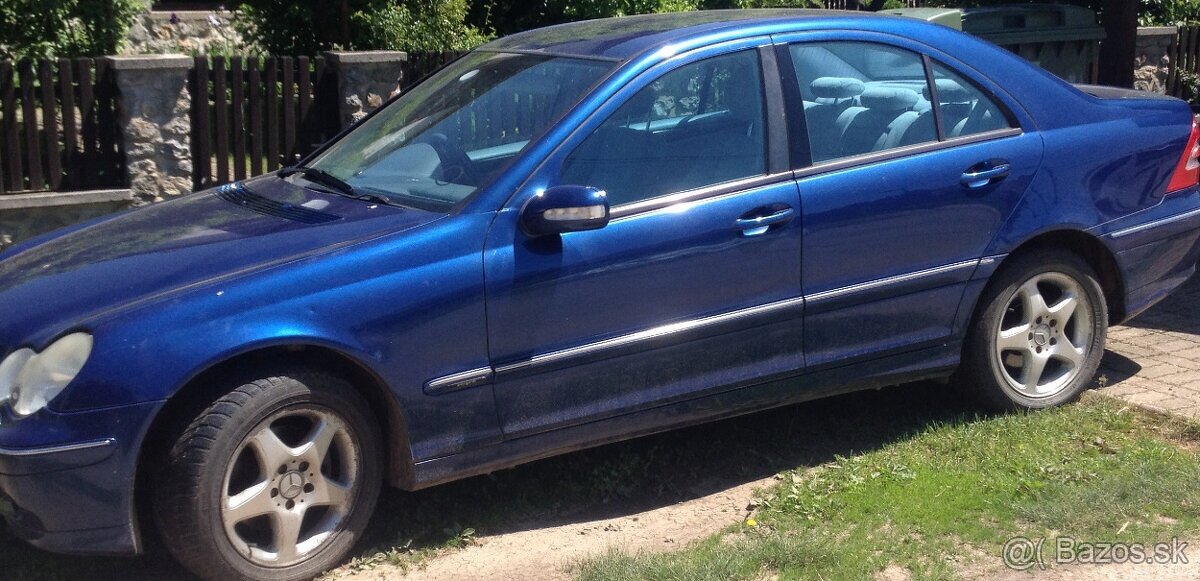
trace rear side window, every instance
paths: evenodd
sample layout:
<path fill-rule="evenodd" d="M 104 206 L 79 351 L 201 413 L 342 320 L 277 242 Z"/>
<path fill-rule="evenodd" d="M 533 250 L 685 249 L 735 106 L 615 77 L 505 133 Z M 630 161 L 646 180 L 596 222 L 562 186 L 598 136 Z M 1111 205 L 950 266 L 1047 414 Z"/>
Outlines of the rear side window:
<path fill-rule="evenodd" d="M 790 51 L 804 105 L 804 112 L 813 162 L 816 163 L 939 140 L 922 58 L 917 53 L 873 43 L 855 42 L 815 42 L 791 45 Z"/>
<path fill-rule="evenodd" d="M 749 50 L 711 58 L 680 67 L 659 78 L 633 96 L 568 156 L 563 165 L 559 183 L 597 187 L 606 191 L 611 205 L 625 204 L 765 173 L 764 109 L 762 81 L 757 51 Z"/>
<path fill-rule="evenodd" d="M 935 62 L 933 68 L 935 83 L 943 125 L 943 130 L 947 139 L 1007 128 L 1011 125 L 999 106 L 973 83 L 940 64 Z"/>

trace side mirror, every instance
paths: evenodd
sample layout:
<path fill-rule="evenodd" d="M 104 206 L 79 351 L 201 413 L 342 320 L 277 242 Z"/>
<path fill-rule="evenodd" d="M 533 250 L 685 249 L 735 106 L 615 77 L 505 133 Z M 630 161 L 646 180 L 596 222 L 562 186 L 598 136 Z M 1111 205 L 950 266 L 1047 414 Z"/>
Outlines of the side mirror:
<path fill-rule="evenodd" d="M 566 185 L 549 188 L 529 200 L 522 210 L 520 218 L 522 229 L 531 237 L 603 228 L 609 221 L 609 206 L 605 192 L 596 188 L 581 186 Z"/>

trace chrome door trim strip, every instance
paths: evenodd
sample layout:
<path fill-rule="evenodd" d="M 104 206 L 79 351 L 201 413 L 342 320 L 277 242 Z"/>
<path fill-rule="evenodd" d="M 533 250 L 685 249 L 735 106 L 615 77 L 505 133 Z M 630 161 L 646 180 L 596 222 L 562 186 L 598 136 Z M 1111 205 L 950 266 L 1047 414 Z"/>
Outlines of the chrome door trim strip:
<path fill-rule="evenodd" d="M 529 359 L 495 367 L 495 373 L 499 374 L 552 363 L 667 336 L 749 317 L 763 315 L 793 307 L 802 306 L 805 300 L 802 296 L 783 300 L 711 316 L 667 324 L 637 332 L 596 342 L 537 355 Z"/>
<path fill-rule="evenodd" d="M 914 281 L 919 279 L 977 267 L 980 262 L 979 258 L 949 264 L 932 268 L 860 283 L 848 286 L 807 295 L 808 302 L 815 303 L 836 298 L 848 296 L 862 292 L 873 290 L 891 285 Z"/>
<path fill-rule="evenodd" d="M 1114 239 L 1120 238 L 1128 235 L 1166 225 L 1198 216 L 1200 216 L 1200 209 L 1194 209 L 1187 212 L 1170 216 L 1112 232 L 1106 235 Z"/>
<path fill-rule="evenodd" d="M 614 206 L 610 211 L 610 219 L 614 220 L 675 205 L 681 203 L 717 197 L 786 182 L 792 179 L 791 170 L 772 174 L 763 174 L 669 194 L 634 202 Z"/>
<path fill-rule="evenodd" d="M 115 439 L 111 438 L 88 442 L 36 448 L 0 448 L 0 456 L 19 457 L 25 457 L 47 455 L 85 450 L 90 449 L 110 446 L 115 443 Z"/>
<path fill-rule="evenodd" d="M 888 286 L 978 267 L 985 259 L 972 259 L 899 275 L 874 280 L 804 296 L 791 298 L 710 316 L 676 322 L 591 343 L 539 354 L 530 358 L 492 367 L 483 367 L 460 372 L 433 379 L 425 384 L 424 391 L 431 395 L 451 392 L 486 384 L 501 374 L 537 367 L 618 348 L 750 317 L 765 315 L 790 308 L 799 307 L 879 289 Z"/>
<path fill-rule="evenodd" d="M 988 131 L 961 137 L 954 137 L 941 141 L 935 141 L 912 145 L 820 162 L 810 166 L 798 169 L 793 173 L 797 179 L 819 174 L 900 158 L 976 143 L 1023 135 L 1023 131 L 1019 126 Z"/>
<path fill-rule="evenodd" d="M 493 375 L 493 369 L 489 367 L 482 367 L 451 374 L 433 379 L 427 382 L 424 387 L 424 392 L 431 395 L 447 393 L 482 385 L 490 381 Z"/>

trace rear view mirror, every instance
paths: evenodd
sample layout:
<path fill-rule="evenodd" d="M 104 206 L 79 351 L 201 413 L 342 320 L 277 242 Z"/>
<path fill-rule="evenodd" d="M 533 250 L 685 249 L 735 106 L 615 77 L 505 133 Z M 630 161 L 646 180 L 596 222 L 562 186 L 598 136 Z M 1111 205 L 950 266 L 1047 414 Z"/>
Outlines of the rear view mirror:
<path fill-rule="evenodd" d="M 529 200 L 521 211 L 521 227 L 529 236 L 537 236 L 598 229 L 606 226 L 609 220 L 609 208 L 606 193 L 596 188 L 583 186 L 564 185 L 552 187 L 538 194 Z"/>

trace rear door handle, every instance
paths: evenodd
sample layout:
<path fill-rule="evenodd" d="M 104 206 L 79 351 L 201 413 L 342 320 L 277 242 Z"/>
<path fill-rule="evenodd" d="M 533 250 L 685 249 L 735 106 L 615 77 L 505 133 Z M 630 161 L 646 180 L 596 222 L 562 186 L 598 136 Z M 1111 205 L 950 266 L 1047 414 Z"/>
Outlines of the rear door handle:
<path fill-rule="evenodd" d="M 747 237 L 760 235 L 765 233 L 774 225 L 781 224 L 791 220 L 795 213 L 793 208 L 788 207 L 763 216 L 748 218 L 741 218 L 735 221 L 736 228 L 742 230 L 742 235 Z"/>
<path fill-rule="evenodd" d="M 981 188 L 1006 177 L 1011 172 L 1011 164 L 1004 160 L 993 160 L 988 162 L 984 162 L 973 167 L 964 172 L 961 177 L 961 183 L 968 188 L 975 189 Z"/>

